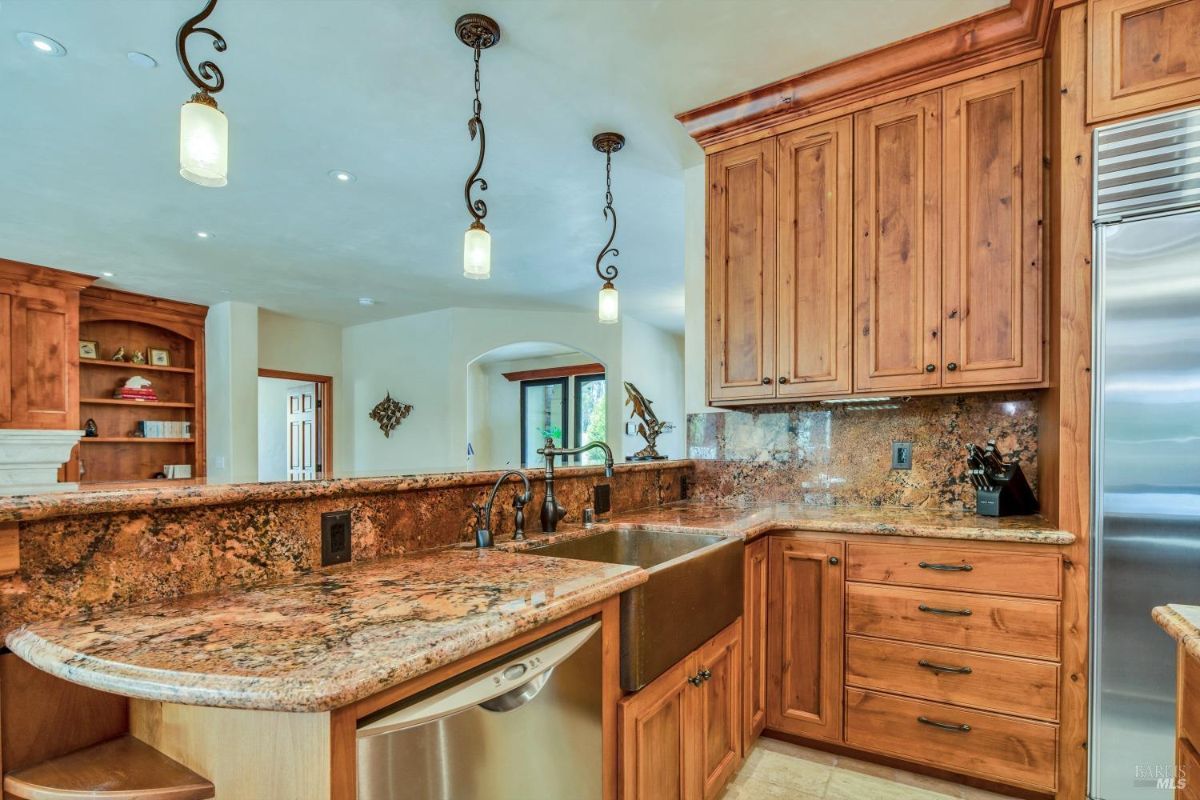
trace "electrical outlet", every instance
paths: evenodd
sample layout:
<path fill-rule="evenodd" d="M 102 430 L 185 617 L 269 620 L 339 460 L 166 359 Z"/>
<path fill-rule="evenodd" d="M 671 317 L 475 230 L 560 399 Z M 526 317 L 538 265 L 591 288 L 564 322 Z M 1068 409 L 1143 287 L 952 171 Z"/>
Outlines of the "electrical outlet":
<path fill-rule="evenodd" d="M 594 496 L 593 504 L 594 512 L 597 517 L 605 515 L 609 513 L 611 509 L 611 487 L 607 484 L 595 485 L 593 492 Z"/>
<path fill-rule="evenodd" d="M 350 511 L 324 512 L 321 517 L 321 534 L 322 566 L 344 563 L 350 561 L 351 555 L 351 536 L 352 528 Z"/>
<path fill-rule="evenodd" d="M 892 452 L 891 469 L 896 470 L 912 470 L 912 452 L 913 444 L 910 442 L 893 441 L 892 444 Z"/>

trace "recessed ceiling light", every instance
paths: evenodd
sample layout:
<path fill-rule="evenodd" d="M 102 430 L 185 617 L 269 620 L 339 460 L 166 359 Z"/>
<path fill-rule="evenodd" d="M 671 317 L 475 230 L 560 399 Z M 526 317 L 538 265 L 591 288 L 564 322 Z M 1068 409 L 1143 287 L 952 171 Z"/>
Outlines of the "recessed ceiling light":
<path fill-rule="evenodd" d="M 156 67 L 158 63 L 153 57 L 145 53 L 134 51 L 127 52 L 127 58 L 132 65 L 147 69 L 152 69 Z"/>
<path fill-rule="evenodd" d="M 328 172 L 328 175 L 335 180 L 341 183 L 350 183 L 356 181 L 356 176 L 347 171 L 334 169 Z"/>
<path fill-rule="evenodd" d="M 66 48 L 60 43 L 44 35 L 27 31 L 17 33 L 17 40 L 23 45 L 43 55 L 52 56 L 64 56 L 67 52 Z"/>
<path fill-rule="evenodd" d="M 202 231 L 196 231 L 196 237 L 202 239 L 208 239 L 212 238 L 213 234 L 207 231 L 200 230 Z"/>
<path fill-rule="evenodd" d="M 101 273 L 104 278 L 110 278 L 114 277 L 115 273 L 109 271 L 105 271 Z"/>
<path fill-rule="evenodd" d="M 377 303 L 373 298 L 367 297 L 361 297 L 358 299 L 358 303 L 363 306 L 371 306 Z"/>

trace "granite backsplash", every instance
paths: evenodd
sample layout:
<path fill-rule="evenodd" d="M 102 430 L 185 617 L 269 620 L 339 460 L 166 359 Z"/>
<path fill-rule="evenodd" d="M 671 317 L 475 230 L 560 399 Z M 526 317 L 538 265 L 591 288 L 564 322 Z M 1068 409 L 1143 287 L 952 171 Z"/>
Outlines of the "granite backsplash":
<path fill-rule="evenodd" d="M 696 461 L 690 497 L 719 501 L 776 501 L 831 505 L 886 505 L 940 509 L 974 509 L 974 490 L 966 476 L 965 445 L 995 440 L 1006 460 L 1017 459 L 1036 492 L 1038 445 L 1038 393 L 1032 392 L 898 398 L 886 402 L 839 404 L 803 403 L 688 415 L 687 456 Z M 894 441 L 913 442 L 912 469 L 891 470 L 891 446 Z"/>

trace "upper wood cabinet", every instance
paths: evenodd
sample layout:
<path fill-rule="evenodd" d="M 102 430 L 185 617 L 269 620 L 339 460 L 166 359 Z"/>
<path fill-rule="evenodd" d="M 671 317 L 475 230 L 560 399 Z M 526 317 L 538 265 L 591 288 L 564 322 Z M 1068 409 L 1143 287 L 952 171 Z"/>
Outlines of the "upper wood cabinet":
<path fill-rule="evenodd" d="M 856 271 L 856 389 L 863 391 L 931 388 L 940 385 L 939 352 L 941 216 L 941 96 L 937 91 L 872 108 L 856 115 L 855 194 L 855 219 L 858 236 Z"/>
<path fill-rule="evenodd" d="M 850 317 L 852 286 L 852 124 L 848 116 L 784 134 L 778 138 L 777 292 L 776 297 L 778 386 L 775 395 L 782 398 L 844 394 L 851 390 Z"/>
<path fill-rule="evenodd" d="M 1037 63 L 948 87 L 944 92 L 944 189 L 942 294 L 943 298 L 941 380 L 944 386 L 986 386 L 992 384 L 1032 383 L 1042 380 L 1043 324 L 1043 293 L 1041 246 L 1041 74 Z"/>
<path fill-rule="evenodd" d="M 1200 0 L 1089 0 L 1089 122 L 1100 122 L 1200 100 Z"/>
<path fill-rule="evenodd" d="M 713 400 L 767 398 L 774 397 L 775 349 L 775 217 L 776 201 L 774 140 L 765 140 L 724 152 L 709 160 L 707 205 L 709 394 Z"/>

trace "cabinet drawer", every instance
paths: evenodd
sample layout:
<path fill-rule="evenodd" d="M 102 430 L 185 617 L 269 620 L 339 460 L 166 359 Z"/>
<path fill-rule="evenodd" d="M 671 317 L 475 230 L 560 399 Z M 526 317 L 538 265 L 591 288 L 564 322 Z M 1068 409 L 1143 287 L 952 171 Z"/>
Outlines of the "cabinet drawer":
<path fill-rule="evenodd" d="M 1178 736 L 1191 742 L 1192 746 L 1200 750 L 1200 656 L 1190 654 L 1182 644 L 1179 648 L 1178 668 L 1179 672 L 1177 697 L 1178 719 Z M 1191 776 L 1200 785 L 1200 771 Z"/>
<path fill-rule="evenodd" d="M 983 651 L 1051 660 L 1059 658 L 1059 603 L 1052 601 L 1008 598 L 931 589 L 906 588 L 860 583 L 847 583 L 847 632 L 910 642 L 945 645 Z"/>
<path fill-rule="evenodd" d="M 1055 553 L 1036 554 L 950 547 L 860 543 L 852 543 L 847 548 L 847 579 L 852 580 L 1058 599 L 1060 595 L 1061 557 Z"/>
<path fill-rule="evenodd" d="M 924 645 L 920 645 L 851 636 L 847 638 L 846 684 L 958 705 L 1051 721 L 1058 720 L 1058 665 L 1048 663 Z"/>
<path fill-rule="evenodd" d="M 894 697 L 853 689 L 846 689 L 846 741 L 849 745 L 897 756 L 908 760 L 1043 791 L 1054 791 L 1056 780 L 1057 725 L 1020 719 L 979 711 L 969 711 L 941 704 Z M 948 730 L 932 723 L 953 727 Z"/>

